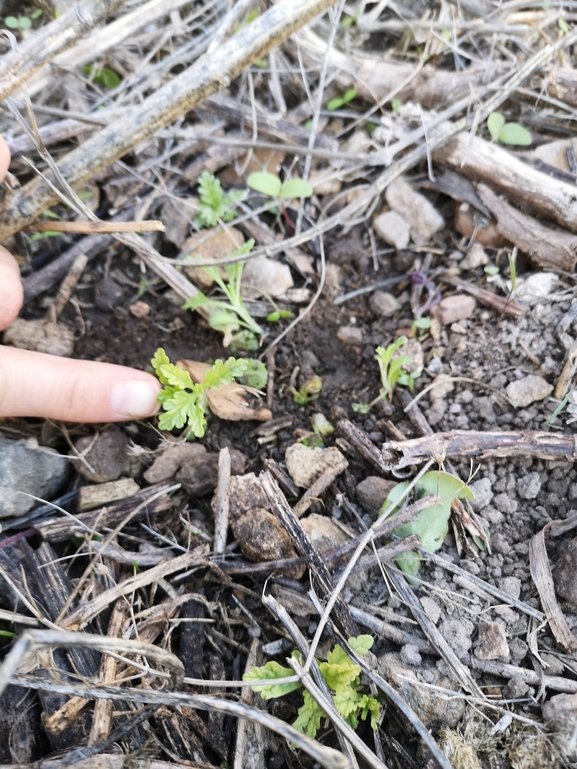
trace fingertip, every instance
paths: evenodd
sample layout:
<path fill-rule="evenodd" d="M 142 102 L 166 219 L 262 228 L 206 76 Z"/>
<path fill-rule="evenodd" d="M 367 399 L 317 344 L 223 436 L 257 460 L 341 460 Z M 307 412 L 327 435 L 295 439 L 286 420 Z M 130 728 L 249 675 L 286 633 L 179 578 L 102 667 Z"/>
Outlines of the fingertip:
<path fill-rule="evenodd" d="M 18 264 L 12 255 L 4 248 L 0 245 L 0 329 L 4 329 L 12 323 L 18 315 L 23 303 L 23 291 Z"/>
<path fill-rule="evenodd" d="M 145 418 L 151 416 L 157 412 L 159 405 L 157 397 L 161 387 L 158 381 L 150 375 L 146 375 L 146 378 L 131 379 L 118 382 L 112 389 L 110 400 L 110 405 L 113 418 L 120 420 L 134 418 Z"/>
<path fill-rule="evenodd" d="M 5 141 L 1 135 L 0 137 L 0 181 L 3 180 L 9 167 L 11 158 L 10 151 Z"/>

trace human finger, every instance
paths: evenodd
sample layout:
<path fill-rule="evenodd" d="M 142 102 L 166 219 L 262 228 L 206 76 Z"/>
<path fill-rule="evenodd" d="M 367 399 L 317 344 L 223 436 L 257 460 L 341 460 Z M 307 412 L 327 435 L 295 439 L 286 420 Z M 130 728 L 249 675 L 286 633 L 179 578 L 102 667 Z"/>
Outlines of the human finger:
<path fill-rule="evenodd" d="M 8 147 L 4 139 L 0 135 L 0 182 L 4 179 L 10 163 L 10 152 Z"/>
<path fill-rule="evenodd" d="M 17 316 L 22 305 L 23 299 L 23 291 L 20 276 L 19 268 L 13 256 L 4 248 L 0 246 L 0 330 L 5 328 L 10 325 Z"/>
<path fill-rule="evenodd" d="M 156 412 L 158 405 L 155 397 L 160 389 L 158 381 L 150 374 L 131 368 L 112 364 L 70 359 L 0 345 L 0 416 L 17 416 L 40 417 L 76 422 L 106 422 L 148 417 Z"/>

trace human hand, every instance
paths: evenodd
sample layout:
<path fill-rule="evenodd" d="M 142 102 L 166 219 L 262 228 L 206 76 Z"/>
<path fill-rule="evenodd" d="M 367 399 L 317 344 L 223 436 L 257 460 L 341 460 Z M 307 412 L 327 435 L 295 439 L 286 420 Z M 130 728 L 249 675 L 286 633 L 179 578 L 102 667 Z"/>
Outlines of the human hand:
<path fill-rule="evenodd" d="M 124 366 L 65 358 L 0 345 L 0 417 L 22 416 L 41 417 L 74 422 L 98 422 L 119 421 L 151 416 L 157 409 L 156 395 L 160 389 L 160 384 L 152 375 Z M 0 246 L 0 330 L 9 326 L 19 313 L 23 300 L 23 293 L 18 265 L 10 253 Z M 10 153 L 4 140 L 0 136 L 0 182 L 4 177 L 10 163 Z"/>

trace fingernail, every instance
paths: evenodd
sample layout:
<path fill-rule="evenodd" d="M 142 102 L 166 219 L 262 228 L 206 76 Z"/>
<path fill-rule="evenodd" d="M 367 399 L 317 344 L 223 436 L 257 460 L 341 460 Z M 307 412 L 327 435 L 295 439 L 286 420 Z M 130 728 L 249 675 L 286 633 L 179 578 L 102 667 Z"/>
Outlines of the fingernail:
<path fill-rule="evenodd" d="M 112 410 L 119 415 L 140 418 L 150 416 L 156 412 L 158 408 L 158 404 L 156 397 L 159 390 L 159 385 L 153 381 L 135 380 L 130 380 L 119 383 L 115 386 L 112 392 L 110 401 Z"/>

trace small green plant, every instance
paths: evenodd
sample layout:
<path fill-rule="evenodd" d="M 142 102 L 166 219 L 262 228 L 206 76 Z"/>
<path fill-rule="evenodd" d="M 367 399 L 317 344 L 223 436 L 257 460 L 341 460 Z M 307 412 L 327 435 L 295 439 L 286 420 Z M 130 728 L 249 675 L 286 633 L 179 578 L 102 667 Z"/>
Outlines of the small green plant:
<path fill-rule="evenodd" d="M 398 349 L 408 342 L 407 337 L 401 336 L 386 348 L 377 347 L 375 357 L 379 365 L 382 385 L 378 396 L 368 404 L 352 403 L 352 410 L 365 414 L 380 400 L 386 399 L 391 400 L 397 384 L 408 387 L 412 393 L 415 380 L 421 375 L 421 371 L 406 372 L 406 367 L 413 362 L 412 357 L 405 355 L 394 356 Z"/>
<path fill-rule="evenodd" d="M 106 88 L 111 90 L 118 87 L 121 83 L 121 79 L 115 71 L 107 67 L 100 68 L 93 65 L 87 65 L 82 68 L 84 74 L 91 79 L 92 82 L 102 85 Z"/>
<path fill-rule="evenodd" d="M 509 145 L 524 146 L 530 145 L 532 141 L 532 137 L 530 132 L 525 127 L 518 123 L 505 123 L 505 117 L 499 112 L 492 112 L 487 119 L 487 127 L 491 136 L 494 141 Z"/>
<path fill-rule="evenodd" d="M 203 268 L 224 293 L 226 300 L 214 299 L 200 292 L 185 302 L 183 309 L 197 310 L 202 307 L 210 308 L 210 314 L 208 320 L 211 327 L 224 335 L 223 346 L 227 347 L 233 344 L 239 349 L 251 350 L 259 348 L 257 336 L 262 336 L 264 332 L 248 311 L 241 296 L 242 271 L 244 267 L 243 263 L 234 263 L 225 267 L 228 281 L 223 280 L 217 267 L 207 267 Z M 248 254 L 254 245 L 254 240 L 251 239 L 234 252 L 233 257 Z"/>
<path fill-rule="evenodd" d="M 258 390 L 262 390 L 267 385 L 268 373 L 266 367 L 263 362 L 256 359 L 245 359 L 246 366 L 245 371 L 239 379 L 240 383 L 248 387 Z"/>
<path fill-rule="evenodd" d="M 236 190 L 228 194 L 224 192 L 219 179 L 207 171 L 203 171 L 198 180 L 198 189 L 200 201 L 199 211 L 195 220 L 196 224 L 202 228 L 208 228 L 216 226 L 219 221 L 229 222 L 236 217 L 235 205 L 246 195 L 244 190 Z"/>
<path fill-rule="evenodd" d="M 321 673 L 331 692 L 332 699 L 339 714 L 355 729 L 360 721 L 370 717 L 371 728 L 376 729 L 380 716 L 380 704 L 378 700 L 365 692 L 360 683 L 361 668 L 348 656 L 341 646 L 337 644 L 327 655 L 327 662 L 318 662 Z M 307 690 L 303 690 L 303 704 L 298 711 L 298 717 L 292 726 L 314 739 L 326 714 Z M 274 661 L 270 661 L 263 666 L 255 668 L 244 674 L 243 680 L 267 680 L 293 676 L 294 672 L 291 668 L 285 667 Z M 255 685 L 251 688 L 256 691 L 266 700 L 283 696 L 301 688 L 300 682 Z M 351 646 L 358 655 L 363 656 L 373 646 L 373 638 L 367 634 L 348 639 Z M 303 664 L 300 652 L 294 651 L 291 656 Z"/>
<path fill-rule="evenodd" d="M 228 384 L 245 373 L 247 366 L 246 361 L 230 357 L 227 361 L 217 360 L 206 373 L 202 383 L 198 384 L 193 382 L 188 372 L 171 363 L 163 348 L 158 348 L 151 362 L 163 389 L 158 394 L 157 399 L 165 413 L 161 413 L 158 419 L 159 429 L 164 430 L 180 429 L 187 425 L 186 439 L 192 436 L 199 438 L 204 436 L 206 428 L 207 393 L 209 389 L 216 389 L 222 385 Z"/>
<path fill-rule="evenodd" d="M 334 432 L 334 427 L 326 417 L 321 413 L 315 413 L 311 418 L 311 422 L 314 432 L 322 437 L 327 437 Z"/>
<path fill-rule="evenodd" d="M 415 533 L 420 537 L 422 548 L 430 553 L 439 550 L 448 531 L 448 526 L 452 503 L 456 499 L 473 499 L 474 495 L 470 488 L 454 475 L 440 471 L 433 471 L 424 474 L 415 487 L 417 498 L 432 494 L 436 501 L 416 515 L 415 521 L 399 526 L 393 533 L 402 538 Z M 413 551 L 407 551 L 394 558 L 400 567 L 413 581 L 419 575 L 419 555 Z M 409 484 L 408 481 L 397 484 L 390 492 L 381 509 L 381 514 L 399 500 Z M 398 507 L 391 514 L 397 513 Z"/>
<path fill-rule="evenodd" d="M 5 17 L 4 22 L 7 28 L 12 29 L 27 30 L 32 27 L 32 21 L 38 18 L 42 15 L 42 9 L 37 9 L 28 16 L 9 16 Z"/>
<path fill-rule="evenodd" d="M 328 102 L 326 106 L 327 110 L 332 111 L 339 109 L 350 102 L 356 98 L 357 93 L 355 89 L 351 88 L 346 91 L 342 96 L 335 97 Z"/>
<path fill-rule="evenodd" d="M 412 332 L 414 337 L 418 336 L 419 331 L 428 331 L 431 327 L 431 320 L 428 318 L 422 316 L 417 318 L 416 318 L 412 325 Z"/>
<path fill-rule="evenodd" d="M 277 175 L 266 172 L 252 172 L 247 179 L 247 183 L 250 188 L 272 198 L 278 198 L 282 200 L 297 198 L 306 198 L 311 197 L 313 193 L 313 189 L 309 182 L 299 178 L 289 179 L 283 183 Z"/>
<path fill-rule="evenodd" d="M 568 34 L 569 32 L 569 27 L 566 21 L 563 17 L 559 17 L 558 21 L 557 23 L 559 28 L 563 34 Z"/>
<path fill-rule="evenodd" d="M 293 400 L 297 405 L 304 406 L 317 399 L 322 389 L 322 380 L 317 374 L 308 379 L 305 383 L 299 390 L 292 388 L 290 390 L 293 396 Z"/>

